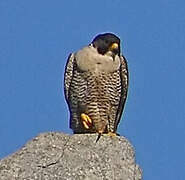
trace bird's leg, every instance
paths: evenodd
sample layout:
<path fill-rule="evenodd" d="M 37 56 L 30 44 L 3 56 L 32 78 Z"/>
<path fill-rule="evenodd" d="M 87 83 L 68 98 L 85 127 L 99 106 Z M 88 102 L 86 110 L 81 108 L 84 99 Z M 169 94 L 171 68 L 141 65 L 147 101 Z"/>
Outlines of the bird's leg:
<path fill-rule="evenodd" d="M 92 125 L 92 121 L 90 117 L 84 113 L 81 114 L 81 119 L 83 124 L 86 129 L 89 129 Z"/>

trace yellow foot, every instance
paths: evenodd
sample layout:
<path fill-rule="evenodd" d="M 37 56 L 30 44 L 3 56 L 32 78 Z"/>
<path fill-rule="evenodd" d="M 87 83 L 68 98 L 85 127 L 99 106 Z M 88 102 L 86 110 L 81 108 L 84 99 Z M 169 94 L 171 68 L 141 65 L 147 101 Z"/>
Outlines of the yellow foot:
<path fill-rule="evenodd" d="M 88 129 L 92 126 L 92 121 L 89 116 L 84 113 L 82 113 L 81 116 L 82 122 L 85 128 Z"/>
<path fill-rule="evenodd" d="M 111 132 L 109 132 L 105 135 L 112 137 L 116 137 L 117 135 L 118 134 Z"/>

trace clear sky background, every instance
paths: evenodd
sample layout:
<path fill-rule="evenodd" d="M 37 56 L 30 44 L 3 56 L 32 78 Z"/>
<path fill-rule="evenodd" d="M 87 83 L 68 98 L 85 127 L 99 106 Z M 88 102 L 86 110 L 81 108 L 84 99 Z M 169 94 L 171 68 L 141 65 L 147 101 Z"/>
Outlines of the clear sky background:
<path fill-rule="evenodd" d="M 20 0 L 0 0 L 0 159 L 14 152 L 39 133 L 51 131 L 58 131 L 68 133 L 72 133 L 68 126 L 69 115 L 63 92 L 63 79 L 65 63 L 69 53 L 75 51 L 88 44 L 98 33 L 107 32 L 114 32 L 122 39 L 122 51 L 128 61 L 130 76 L 129 94 L 123 117 L 119 127 L 118 132 L 129 139 L 136 149 L 136 160 L 143 170 L 143 176 L 145 180 L 185 180 L 185 174 L 185 91 L 185 9 L 185 0 L 157 0 L 153 1 L 145 0 L 104 0 L 84 1 L 70 0 L 66 1 L 58 0 L 34 0 L 30 1 Z"/>

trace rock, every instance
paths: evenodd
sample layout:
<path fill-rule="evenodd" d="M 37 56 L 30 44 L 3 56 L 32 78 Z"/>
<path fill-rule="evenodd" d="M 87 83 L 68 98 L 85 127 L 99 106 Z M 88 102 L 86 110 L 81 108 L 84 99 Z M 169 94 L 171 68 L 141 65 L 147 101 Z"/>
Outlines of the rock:
<path fill-rule="evenodd" d="M 105 135 L 102 136 L 96 144 L 97 134 L 80 134 L 70 135 L 54 132 L 49 133 L 43 133 L 28 142 L 25 146 L 15 153 L 0 161 L 0 180 L 72 180 L 140 180 L 142 175 L 139 166 L 135 162 L 135 157 L 133 147 L 125 137 L 109 137 Z"/>

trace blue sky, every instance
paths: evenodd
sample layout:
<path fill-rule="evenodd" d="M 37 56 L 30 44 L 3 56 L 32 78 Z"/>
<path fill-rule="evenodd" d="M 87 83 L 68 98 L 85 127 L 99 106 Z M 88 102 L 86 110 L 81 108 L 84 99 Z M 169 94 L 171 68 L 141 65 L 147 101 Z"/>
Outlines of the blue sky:
<path fill-rule="evenodd" d="M 0 159 L 14 152 L 25 144 L 30 139 L 42 132 L 55 131 L 72 133 L 68 126 L 68 111 L 63 92 L 63 80 L 64 68 L 68 54 L 88 44 L 97 33 L 108 32 L 114 32 L 122 39 L 122 51 L 128 61 L 130 76 L 129 94 L 123 117 L 118 130 L 120 134 L 126 136 L 132 143 L 136 150 L 136 159 L 143 170 L 144 179 L 153 180 L 175 179 L 184 180 L 185 176 L 185 145 L 184 141 L 185 131 L 185 106 L 184 102 L 185 96 L 184 88 L 185 54 L 185 13 L 184 8 L 185 4 L 184 0 L 157 0 L 153 1 L 143 0 L 138 1 L 120 0 L 69 1 L 49 0 L 26 1 L 22 0 L 0 0 L 0 81 L 1 85 L 0 90 Z"/>

